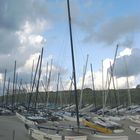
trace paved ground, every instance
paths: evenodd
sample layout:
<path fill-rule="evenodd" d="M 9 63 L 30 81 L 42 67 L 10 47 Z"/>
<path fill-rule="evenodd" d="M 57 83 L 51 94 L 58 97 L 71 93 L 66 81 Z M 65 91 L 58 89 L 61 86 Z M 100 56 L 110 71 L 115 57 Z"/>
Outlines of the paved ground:
<path fill-rule="evenodd" d="M 28 135 L 26 129 L 24 128 L 24 124 L 19 120 L 18 119 L 16 116 L 0 116 L 0 140 L 31 140 Z M 14 134 L 15 132 L 15 136 L 13 136 Z"/>
<path fill-rule="evenodd" d="M 120 122 L 124 125 L 123 127 L 125 131 L 124 132 L 125 135 L 129 136 L 129 140 L 140 140 L 140 135 L 135 133 L 135 132 L 129 129 L 130 124 L 131 126 L 135 126 L 140 127 L 140 124 L 138 124 L 134 123 L 129 120 L 124 120 Z"/>
<path fill-rule="evenodd" d="M 15 116 L 0 116 L 0 140 L 30 140 L 32 139 L 28 136 L 27 131 L 24 126 L 24 124 Z M 140 140 L 140 135 L 137 134 L 133 131 L 128 128 L 129 125 L 136 126 L 140 126 L 139 124 L 135 124 L 128 120 L 125 120 L 120 122 L 122 124 L 123 124 L 125 132 L 122 134 L 120 135 L 125 135 L 129 136 L 129 140 Z M 15 135 L 13 138 L 13 133 L 15 133 Z"/>

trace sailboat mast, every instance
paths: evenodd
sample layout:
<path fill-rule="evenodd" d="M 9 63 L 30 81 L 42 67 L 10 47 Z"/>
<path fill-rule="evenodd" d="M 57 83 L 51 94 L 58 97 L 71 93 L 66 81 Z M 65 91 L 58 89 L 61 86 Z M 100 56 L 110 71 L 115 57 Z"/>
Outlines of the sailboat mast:
<path fill-rule="evenodd" d="M 5 92 L 5 88 L 6 76 L 7 70 L 5 70 L 4 79 L 3 86 L 3 90 L 2 103 L 3 108 L 4 106 L 4 102 L 5 94 L 4 96 Z"/>
<path fill-rule="evenodd" d="M 31 93 L 29 95 L 28 106 L 27 109 L 29 113 L 29 110 L 32 98 L 33 91 L 35 84 L 36 77 L 37 73 L 40 60 L 40 55 L 39 55 L 36 68 L 33 81 L 32 80 L 32 84 Z"/>
<path fill-rule="evenodd" d="M 108 80 L 108 85 L 105 99 L 105 105 L 106 103 L 108 95 L 110 95 L 109 93 L 111 82 L 112 76 L 111 75 L 114 71 L 115 64 L 118 50 L 119 45 L 117 44 L 114 58 L 112 67 L 110 68 L 112 68 L 111 73 L 109 78 L 107 78 Z M 108 77 L 108 72 L 107 75 Z"/>
<path fill-rule="evenodd" d="M 48 106 L 49 102 L 49 91 L 50 93 L 49 88 L 51 80 L 52 66 L 53 68 L 52 63 L 53 65 L 53 59 L 51 59 L 51 64 L 48 78 L 47 87 L 46 92 L 47 90 L 46 97 L 46 106 Z"/>
<path fill-rule="evenodd" d="M 94 99 L 94 103 L 96 109 L 97 102 L 96 104 L 96 94 L 95 89 L 94 80 L 93 71 L 92 64 L 90 64 L 91 72 L 92 84 L 92 88 Z"/>
<path fill-rule="evenodd" d="M 76 81 L 75 66 L 74 56 L 73 43 L 72 33 L 71 22 L 70 7 L 69 0 L 67 0 L 68 15 L 69 25 L 70 40 L 71 47 L 72 61 L 73 71 L 74 85 L 75 97 L 76 109 L 77 121 L 77 125 L 79 129 L 79 116 L 78 103 L 77 90 Z"/>
<path fill-rule="evenodd" d="M 57 88 L 55 100 L 55 109 L 57 112 L 57 107 L 58 99 L 58 95 L 59 85 L 60 77 L 60 73 L 58 73 L 57 86 Z"/>
<path fill-rule="evenodd" d="M 104 64 L 102 59 L 102 96 L 103 110 L 102 114 L 104 117 L 105 105 L 105 96 L 104 83 Z"/>
<path fill-rule="evenodd" d="M 14 111 L 14 107 L 15 99 L 15 86 L 16 74 L 16 60 L 14 66 L 14 70 L 13 83 L 13 87 L 12 100 L 12 113 Z"/>
<path fill-rule="evenodd" d="M 37 106 L 37 103 L 39 91 L 40 80 L 41 74 L 42 61 L 43 55 L 43 48 L 42 48 L 40 60 L 39 68 L 38 79 L 36 88 L 36 92 L 35 105 L 35 110 Z"/>
<path fill-rule="evenodd" d="M 32 68 L 31 75 L 30 88 L 30 92 L 32 88 L 33 77 L 34 65 L 34 61 L 33 59 Z"/>
<path fill-rule="evenodd" d="M 128 105 L 131 106 L 131 95 L 129 83 L 128 74 L 128 68 L 127 63 L 125 57 L 124 58 L 125 65 L 126 75 L 126 81 L 128 93 Z"/>
<path fill-rule="evenodd" d="M 114 75 L 113 70 L 111 65 L 111 61 L 110 63 L 110 67 L 111 71 L 112 82 L 114 90 L 115 100 L 116 106 L 118 106 L 118 104 L 117 97 L 115 84 L 114 79 Z"/>
<path fill-rule="evenodd" d="M 6 99 L 6 108 L 8 104 L 9 91 L 10 85 L 10 79 L 9 77 L 8 82 L 7 92 Z"/>
<path fill-rule="evenodd" d="M 87 55 L 86 64 L 83 69 L 83 74 L 82 85 L 81 92 L 79 105 L 79 109 L 81 109 L 83 104 L 83 91 L 85 78 L 87 68 L 88 60 L 89 55 Z"/>

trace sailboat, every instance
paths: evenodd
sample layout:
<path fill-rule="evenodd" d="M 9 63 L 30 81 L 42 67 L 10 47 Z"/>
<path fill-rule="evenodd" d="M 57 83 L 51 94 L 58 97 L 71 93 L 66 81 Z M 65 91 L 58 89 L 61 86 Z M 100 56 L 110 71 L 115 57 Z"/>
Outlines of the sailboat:
<path fill-rule="evenodd" d="M 107 101 L 102 100 L 104 101 L 103 103 L 103 107 L 102 111 L 103 113 L 103 117 L 99 117 L 99 116 L 91 118 L 86 119 L 82 121 L 83 123 L 83 125 L 88 126 L 90 128 L 92 128 L 96 130 L 96 132 L 98 132 L 101 134 L 92 134 L 88 136 L 89 139 L 100 140 L 128 140 L 128 136 L 124 136 L 112 135 L 114 133 L 122 133 L 123 131 L 123 129 L 121 129 L 121 125 L 120 125 L 117 123 L 112 121 L 106 120 L 104 116 L 105 112 L 105 102 Z M 115 57 L 114 56 L 114 60 L 115 62 L 117 52 L 117 48 L 116 50 Z M 117 47 L 118 49 L 118 46 Z"/>
<path fill-rule="evenodd" d="M 69 0 L 67 0 L 68 16 L 69 22 L 70 38 L 71 47 L 72 61 L 73 71 L 74 85 L 75 97 L 76 109 L 77 123 L 77 127 L 75 132 L 74 128 L 69 128 L 71 127 L 65 128 L 67 127 L 63 128 L 59 127 L 61 126 L 51 126 L 48 128 L 34 125 L 33 127 L 29 127 L 28 124 L 25 125 L 28 130 L 29 135 L 33 138 L 37 140 L 47 140 L 45 139 L 52 140 L 61 140 L 63 139 L 68 140 L 72 139 L 70 140 L 86 140 L 87 138 L 87 136 L 83 134 L 82 135 L 79 131 L 79 124 L 80 126 L 79 119 L 78 102 L 77 98 L 77 94 L 76 79 L 75 69 L 74 54 L 73 48 L 72 31 L 71 24 L 70 7 Z"/>
<path fill-rule="evenodd" d="M 133 131 L 134 131 L 138 134 L 140 134 L 140 127 L 133 126 L 129 126 L 129 128 Z"/>
<path fill-rule="evenodd" d="M 128 137 L 126 136 L 103 136 L 92 134 L 90 133 L 96 133 L 95 129 L 84 127 L 80 126 L 79 115 L 78 103 L 77 96 L 76 78 L 75 69 L 74 55 L 73 48 L 72 32 L 71 23 L 70 8 L 69 4 L 69 0 L 67 0 L 68 15 L 69 21 L 70 38 L 71 48 L 72 58 L 73 74 L 74 84 L 75 98 L 76 112 L 76 116 L 77 126 L 62 126 L 57 124 L 57 125 L 53 123 L 50 126 L 47 122 L 47 128 L 46 126 L 34 125 L 30 127 L 28 124 L 25 124 L 25 126 L 28 130 L 28 134 L 33 138 L 37 140 L 65 140 L 88 140 L 86 139 L 101 140 L 107 139 L 114 140 L 128 140 Z"/>

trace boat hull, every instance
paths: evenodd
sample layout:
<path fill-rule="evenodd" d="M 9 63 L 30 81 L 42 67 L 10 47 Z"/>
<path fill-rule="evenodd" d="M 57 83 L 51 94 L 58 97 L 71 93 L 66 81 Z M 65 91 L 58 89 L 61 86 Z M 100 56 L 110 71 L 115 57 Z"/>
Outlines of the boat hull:
<path fill-rule="evenodd" d="M 33 125 L 37 123 L 36 122 L 29 120 L 24 116 L 16 112 L 16 114 L 17 118 L 18 118 L 24 123 L 29 125 Z"/>
<path fill-rule="evenodd" d="M 99 132 L 106 134 L 112 134 L 113 133 L 112 130 L 109 129 L 98 125 L 88 121 L 84 120 L 82 121 L 83 125 L 84 125 L 94 129 Z"/>
<path fill-rule="evenodd" d="M 128 136 L 111 136 L 99 135 L 95 135 L 97 134 L 91 136 L 90 135 L 89 140 L 128 140 Z"/>
<path fill-rule="evenodd" d="M 57 134 L 48 134 L 42 131 L 35 129 L 31 128 L 30 127 L 28 132 L 30 136 L 30 137 L 34 138 L 36 140 L 87 140 L 87 136 L 61 136 Z"/>
<path fill-rule="evenodd" d="M 133 131 L 134 131 L 138 134 L 140 134 L 140 127 L 129 126 L 129 128 Z"/>

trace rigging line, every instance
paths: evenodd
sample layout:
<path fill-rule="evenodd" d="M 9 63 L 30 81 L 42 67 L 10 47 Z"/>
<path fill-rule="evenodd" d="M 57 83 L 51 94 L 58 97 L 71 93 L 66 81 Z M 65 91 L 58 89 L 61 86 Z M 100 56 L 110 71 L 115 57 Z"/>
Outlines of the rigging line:
<path fill-rule="evenodd" d="M 126 78 L 127 90 L 128 88 L 127 92 L 128 90 L 128 103 L 130 107 L 132 102 L 131 99 L 131 94 L 130 89 L 129 80 L 128 73 L 129 75 L 128 71 L 128 67 L 125 56 L 124 57 L 125 69 L 127 77 L 126 75 Z"/>
<path fill-rule="evenodd" d="M 81 48 L 81 45 L 77 45 L 77 47 L 75 47 L 75 55 L 77 59 L 78 61 L 78 59 L 81 60 L 82 58 L 82 61 L 86 61 L 85 51 L 86 53 L 86 51 L 83 46 Z M 74 38 L 76 38 L 73 40 L 77 40 L 73 42 L 77 42 L 77 44 L 82 44 L 80 43 L 81 41 L 79 39 L 81 34 L 78 34 L 80 33 L 76 30 L 74 30 L 75 32 L 74 36 L 75 34 Z M 77 55 L 77 54 L 81 54 L 82 55 Z M 81 51 L 78 53 L 76 52 Z M 80 58 L 80 56 L 81 56 L 81 57 Z"/>
<path fill-rule="evenodd" d="M 114 57 L 112 68 L 112 75 L 114 73 L 114 69 L 117 55 L 119 45 L 117 44 Z M 111 75 L 110 75 L 108 83 L 107 93 L 105 94 L 107 94 L 106 99 L 107 101 L 107 97 L 109 93 L 111 81 Z M 106 105 L 106 100 L 105 103 Z"/>
<path fill-rule="evenodd" d="M 110 67 L 111 71 L 112 75 L 111 73 L 112 82 L 114 90 L 115 101 L 117 106 L 118 106 L 117 96 L 115 84 L 114 80 L 113 71 L 111 64 L 111 61 L 110 63 Z"/>
<path fill-rule="evenodd" d="M 28 108 L 27 109 L 29 113 L 29 110 L 32 98 L 33 94 L 33 90 L 35 85 L 36 77 L 38 70 L 38 68 L 40 60 L 40 55 L 39 55 L 37 63 L 35 72 L 32 85 L 31 92 L 29 96 L 28 104 Z"/>
<path fill-rule="evenodd" d="M 81 90 L 80 99 L 79 108 L 81 109 L 82 108 L 83 100 L 83 90 L 85 82 L 85 79 L 87 68 L 89 55 L 87 55 L 87 58 L 86 63 L 83 69 L 83 73 L 82 84 Z"/>
<path fill-rule="evenodd" d="M 41 68 L 42 68 L 42 64 L 43 52 L 43 47 L 41 51 L 41 56 L 39 66 L 38 77 L 36 89 L 36 93 L 35 104 L 35 110 L 37 106 L 38 97 L 39 91 L 40 79 L 42 71 Z"/>
<path fill-rule="evenodd" d="M 68 56 L 67 53 L 67 47 L 68 49 L 67 45 L 68 47 L 67 42 L 66 37 L 67 39 L 66 35 L 67 36 L 66 32 L 67 33 L 66 31 L 68 30 L 65 24 L 64 27 L 63 25 L 64 30 L 61 30 L 61 37 L 62 35 L 61 41 L 58 42 L 60 42 L 58 46 L 60 49 L 58 49 L 57 58 L 60 58 L 57 60 L 60 60 L 56 63 L 61 67 L 65 64 L 67 59 L 63 59 L 66 58 Z"/>

